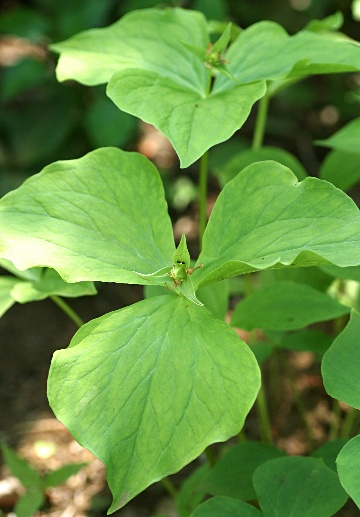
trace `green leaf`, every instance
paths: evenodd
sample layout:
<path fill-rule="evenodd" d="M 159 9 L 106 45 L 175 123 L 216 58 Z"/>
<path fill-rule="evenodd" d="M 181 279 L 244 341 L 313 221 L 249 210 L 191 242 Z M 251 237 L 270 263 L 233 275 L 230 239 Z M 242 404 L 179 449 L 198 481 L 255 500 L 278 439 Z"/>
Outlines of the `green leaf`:
<path fill-rule="evenodd" d="M 228 66 L 231 73 L 242 83 L 263 80 L 276 80 L 288 78 L 298 78 L 313 74 L 334 73 L 359 70 L 360 66 L 360 48 L 352 42 L 345 39 L 335 38 L 333 34 L 325 33 L 316 33 L 306 30 L 302 31 L 290 37 L 281 26 L 273 22 L 267 21 L 261 21 L 244 30 L 230 47 L 225 57 L 231 62 Z M 226 80 L 219 76 L 218 85 L 220 86 Z"/>
<path fill-rule="evenodd" d="M 257 442 L 245 442 L 231 447 L 221 458 L 210 472 L 202 487 L 210 494 L 215 495 L 232 497 L 236 499 L 249 500 L 256 499 L 256 495 L 253 484 L 252 477 L 257 467 L 263 463 L 270 460 L 284 455 L 285 453 L 273 446 Z"/>
<path fill-rule="evenodd" d="M 235 155 L 221 167 L 216 172 L 222 186 L 224 186 L 240 172 L 241 170 L 257 161 L 273 160 L 291 169 L 298 179 L 300 181 L 306 178 L 307 174 L 303 166 L 295 156 L 284 150 L 279 148 L 269 146 L 265 146 L 259 149 L 246 149 L 241 151 Z"/>
<path fill-rule="evenodd" d="M 108 84 L 107 94 L 119 108 L 132 114 L 153 125 L 163 133 L 171 142 L 180 159 L 181 167 L 187 167 L 198 159 L 211 147 L 230 138 L 243 124 L 246 120 L 254 103 L 265 94 L 265 85 L 261 82 L 245 85 L 240 85 L 233 80 L 227 79 L 232 83 L 222 89 L 214 90 L 208 95 L 205 86 L 195 89 L 185 86 L 178 81 L 147 70 L 129 69 L 114 74 Z M 199 61 L 199 66 L 205 66 Z M 208 128 L 205 132 L 204 127 Z"/>
<path fill-rule="evenodd" d="M 204 13 L 209 20 L 229 20 L 228 10 L 228 6 L 226 0 L 213 0 L 210 2 L 207 0 L 195 0 L 192 4 L 192 9 L 200 11 Z"/>
<path fill-rule="evenodd" d="M 191 513 L 205 497 L 205 492 L 202 486 L 208 475 L 210 470 L 210 466 L 206 464 L 198 468 L 186 478 L 177 494 L 175 499 L 176 509 L 180 517 L 188 517 Z"/>
<path fill-rule="evenodd" d="M 259 328 L 266 330 L 293 330 L 302 328 L 316 322 L 325 321 L 349 314 L 351 309 L 341 304 L 328 295 L 305 284 L 283 281 L 258 288 L 246 298 L 238 303 L 233 313 L 231 321 L 231 325 L 247 330 Z"/>
<path fill-rule="evenodd" d="M 54 269 L 68 282 L 96 280 L 142 284 L 146 282 L 135 272 L 150 273 L 170 265 L 174 246 L 171 223 L 167 210 L 162 184 L 157 170 L 147 159 L 137 153 L 129 153 L 113 148 L 104 148 L 92 152 L 79 159 L 54 163 L 45 168 L 41 173 L 30 178 L 18 189 L 4 196 L 0 202 L 0 256 L 9 260 L 20 270 L 35 266 L 48 266 Z"/>
<path fill-rule="evenodd" d="M 333 337 L 317 329 L 304 329 L 304 330 L 285 335 L 278 344 L 277 346 L 290 350 L 301 351 L 309 351 L 314 353 L 317 357 L 322 357 L 332 343 Z"/>
<path fill-rule="evenodd" d="M 197 293 L 198 298 L 205 306 L 208 309 L 212 316 L 221 320 L 224 320 L 229 306 L 229 283 L 226 279 L 225 281 L 212 284 L 199 289 Z"/>
<path fill-rule="evenodd" d="M 10 309 L 15 302 L 15 301 L 12 295 L 12 290 L 19 280 L 13 277 L 9 276 L 1 276 L 0 279 L 0 316 L 6 313 L 8 309 Z"/>
<path fill-rule="evenodd" d="M 360 282 L 360 266 L 343 267 L 343 268 L 337 266 L 329 265 L 323 265 L 319 267 L 327 274 L 332 276 L 332 277 L 341 279 L 346 280 L 352 280 Z"/>
<path fill-rule="evenodd" d="M 199 289 L 196 294 L 198 301 L 203 304 L 213 317 L 224 320 L 228 309 L 229 299 L 229 285 L 227 280 L 222 282 L 218 282 Z M 160 285 L 145 285 L 144 292 L 146 298 L 168 294 L 168 295 L 175 294 L 170 288 L 164 289 L 168 277 L 164 277 Z"/>
<path fill-rule="evenodd" d="M 92 85 L 108 82 L 114 73 L 126 69 L 141 69 L 163 75 L 193 89 L 206 85 L 209 71 L 194 56 L 190 51 L 187 52 L 181 41 L 185 41 L 199 47 L 206 48 L 208 40 L 206 19 L 201 13 L 179 9 L 150 9 L 132 11 L 109 27 L 85 31 L 65 41 L 51 45 L 51 49 L 60 54 L 59 60 L 56 72 L 59 81 L 74 79 L 83 84 Z"/>
<path fill-rule="evenodd" d="M 351 497 L 360 509 L 360 491 L 359 480 L 360 458 L 360 434 L 349 441 L 340 452 L 337 461 L 337 467 L 340 481 L 346 491 Z"/>
<path fill-rule="evenodd" d="M 275 162 L 267 161 L 255 163 L 244 169 L 224 187 L 216 202 L 203 238 L 203 248 L 197 263 L 203 263 L 204 267 L 194 272 L 192 278 L 196 285 L 200 286 L 229 277 L 257 270 L 294 266 L 313 266 L 325 263 L 332 263 L 342 267 L 360 264 L 359 248 L 360 244 L 360 235 L 359 231 L 360 217 L 358 208 L 350 198 L 330 184 L 315 178 L 307 178 L 299 184 L 289 169 Z"/>
<path fill-rule="evenodd" d="M 338 439 L 328 442 L 323 445 L 318 449 L 312 453 L 312 456 L 316 458 L 321 458 L 328 467 L 337 472 L 336 459 L 339 453 L 344 446 L 349 440 L 345 438 L 341 438 L 343 439 Z"/>
<path fill-rule="evenodd" d="M 305 29 L 309 31 L 317 32 L 328 31 L 335 31 L 341 28 L 343 24 L 344 20 L 343 15 L 341 11 L 334 12 L 334 14 L 320 20 L 315 19 L 310 21 L 306 26 Z"/>
<path fill-rule="evenodd" d="M 259 369 L 251 351 L 226 324 L 210 316 L 204 308 L 187 302 L 183 297 L 163 296 L 141 302 L 106 315 L 83 326 L 75 335 L 68 349 L 55 352 L 49 373 L 48 394 L 50 404 L 59 420 L 65 424 L 76 439 L 100 458 L 106 464 L 108 480 L 114 499 L 110 512 L 121 507 L 150 484 L 178 470 L 195 458 L 211 443 L 225 440 L 238 433 L 259 389 Z"/>
<path fill-rule="evenodd" d="M 32 301 L 42 300 L 52 295 L 56 295 L 66 297 L 78 297 L 88 295 L 93 295 L 97 293 L 94 284 L 91 282 L 66 283 L 55 270 L 46 268 L 38 281 L 32 282 L 17 282 L 13 288 L 11 293 L 15 301 L 19 303 L 26 303 Z"/>
<path fill-rule="evenodd" d="M 80 471 L 83 467 L 87 465 L 87 463 L 80 463 L 78 464 L 69 464 L 59 468 L 49 473 L 44 476 L 43 481 L 45 488 L 57 486 L 62 484 L 66 482 L 68 478 Z"/>
<path fill-rule="evenodd" d="M 212 146 L 228 139 L 246 120 L 252 106 L 265 92 L 265 84 L 260 82 L 243 86 L 229 77 L 221 89 L 208 93 L 211 72 L 204 64 L 204 60 L 191 49 L 196 48 L 205 50 L 209 41 L 208 28 L 205 17 L 198 12 L 179 9 L 149 9 L 130 13 L 108 28 L 84 32 L 64 42 L 53 45 L 52 49 L 61 54 L 57 69 L 58 80 L 63 80 L 71 78 L 88 85 L 92 85 L 109 82 L 107 93 L 119 108 L 152 124 L 169 138 L 180 158 L 182 168 L 186 167 L 202 156 L 204 152 Z M 204 126 L 208 127 L 211 120 L 210 130 L 204 132 Z"/>
<path fill-rule="evenodd" d="M 20 498 L 16 504 L 14 510 L 16 517 L 32 517 L 38 509 L 42 506 L 45 501 L 45 497 L 43 491 L 39 489 L 33 488 L 20 497 Z"/>
<path fill-rule="evenodd" d="M 85 129 L 94 147 L 115 146 L 124 147 L 135 137 L 138 127 L 138 121 L 132 116 L 116 108 L 109 98 L 108 99 L 103 92 L 103 96 L 99 96 L 89 108 L 85 115 L 84 119 Z"/>
<path fill-rule="evenodd" d="M 39 280 L 43 272 L 43 268 L 32 268 L 22 271 L 18 270 L 12 263 L 11 261 L 4 259 L 0 259 L 0 267 L 1 267 L 12 273 L 12 274 L 20 279 L 32 282 L 35 282 Z"/>
<path fill-rule="evenodd" d="M 204 502 L 192 513 L 190 517 L 261 517 L 262 513 L 256 508 L 242 501 L 226 497 L 214 497 Z"/>
<path fill-rule="evenodd" d="M 330 182 L 337 187 L 345 191 L 349 189 L 360 180 L 360 156 L 355 149 L 351 153 L 347 151 L 333 151 L 328 154 L 322 164 L 319 173 L 320 178 Z"/>
<path fill-rule="evenodd" d="M 360 346 L 360 315 L 357 311 L 352 311 L 349 322 L 343 331 L 338 335 L 333 344 L 324 356 L 322 363 L 322 374 L 325 388 L 331 397 L 341 400 L 355 408 L 360 409 L 360 378 L 359 374 L 360 368 L 360 356 L 359 352 Z"/>
<path fill-rule="evenodd" d="M 268 461 L 260 466 L 255 472 L 253 480 L 260 505 L 266 517 L 322 517 L 331 517 L 345 504 L 347 497 L 339 483 L 338 476 L 320 460 L 308 457 L 287 457 Z"/>
<path fill-rule="evenodd" d="M 4 443 L 1 446 L 4 461 L 11 471 L 14 476 L 18 478 L 24 487 L 28 489 L 40 489 L 42 486 L 42 481 L 38 473 L 27 461 L 20 457 L 10 448 Z"/>
<path fill-rule="evenodd" d="M 338 151 L 341 151 L 359 155 L 360 153 L 359 145 L 360 133 L 360 117 L 359 117 L 349 123 L 326 140 L 320 140 L 316 141 L 317 144 L 322 146 L 329 147 Z"/>
<path fill-rule="evenodd" d="M 280 281 L 290 281 L 308 285 L 320 291 L 326 291 L 333 281 L 333 275 L 327 274 L 326 269 L 322 270 L 322 266 L 318 267 L 294 268 L 276 269 L 272 269 L 261 271 L 259 274 L 260 285 L 266 285 Z M 326 267 L 333 267 L 337 270 L 344 270 L 348 268 L 341 268 L 334 266 L 323 266 Z"/>

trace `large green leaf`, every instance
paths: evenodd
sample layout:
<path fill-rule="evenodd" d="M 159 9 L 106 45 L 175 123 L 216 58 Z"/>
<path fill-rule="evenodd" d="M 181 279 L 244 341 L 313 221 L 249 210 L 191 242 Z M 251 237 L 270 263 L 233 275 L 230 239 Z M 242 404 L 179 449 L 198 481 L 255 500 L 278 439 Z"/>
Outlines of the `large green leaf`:
<path fill-rule="evenodd" d="M 124 70 L 113 75 L 108 85 L 107 92 L 109 96 L 119 108 L 132 114 L 157 127 L 170 140 L 179 156 L 182 167 L 187 167 L 199 158 L 211 147 L 230 138 L 243 124 L 246 120 L 254 103 L 265 94 L 265 85 L 261 82 L 244 85 L 238 84 L 234 81 L 225 89 L 207 94 L 206 86 L 199 87 L 195 90 L 161 74 L 143 70 Z M 200 60 L 198 67 L 205 67 Z"/>
<path fill-rule="evenodd" d="M 106 315 L 83 326 L 74 337 L 68 349 L 56 352 L 50 370 L 48 385 L 49 401 L 57 417 L 66 425 L 77 440 L 92 451 L 106 464 L 108 480 L 115 500 L 110 511 L 115 511 L 151 483 L 178 470 L 201 453 L 211 442 L 222 441 L 239 432 L 259 389 L 259 369 L 251 351 L 226 324 L 214 318 L 204 308 L 188 302 L 184 297 L 162 296 L 140 302 L 132 306 Z"/>
<path fill-rule="evenodd" d="M 54 163 L 28 180 L 18 189 L 5 196 L 0 202 L 0 257 L 8 259 L 20 270 L 36 266 L 48 266 L 55 269 L 68 282 L 91 280 L 136 283 L 150 282 L 139 277 L 135 271 L 148 274 L 170 265 L 174 246 L 171 223 L 167 210 L 162 184 L 157 170 L 147 159 L 137 153 L 127 153 L 115 148 L 104 148 L 92 152 L 79 159 Z"/>
<path fill-rule="evenodd" d="M 339 482 L 337 475 L 320 460 L 308 457 L 285 457 L 271 460 L 262 464 L 255 472 L 253 479 L 261 508 L 265 517 L 331 517 L 345 504 L 347 497 Z"/>
<path fill-rule="evenodd" d="M 61 54 L 57 70 L 58 80 L 73 79 L 88 85 L 109 82 L 108 94 L 118 107 L 154 125 L 168 137 L 180 157 L 181 167 L 186 167 L 200 157 L 209 147 L 226 140 L 243 125 L 249 114 L 252 105 L 265 94 L 265 80 L 275 80 L 318 73 L 351 71 L 359 69 L 360 50 L 356 45 L 328 34 L 303 31 L 291 38 L 278 24 L 267 22 L 256 24 L 243 32 L 231 46 L 226 56 L 231 73 L 217 75 L 210 93 L 209 88 L 211 72 L 205 65 L 206 51 L 209 40 L 208 28 L 205 17 L 199 12 L 180 9 L 147 9 L 131 12 L 110 27 L 103 29 L 95 29 L 81 33 L 64 42 L 52 45 L 52 49 Z"/>
<path fill-rule="evenodd" d="M 349 323 L 345 328 L 338 336 L 323 358 L 322 365 L 322 374 L 326 391 L 334 398 L 341 400 L 354 407 L 360 410 L 360 378 L 359 374 L 360 370 L 360 313 L 352 311 Z"/>
<path fill-rule="evenodd" d="M 172 143 L 184 168 L 199 158 L 208 148 L 229 138 L 245 121 L 253 104 L 265 94 L 265 82 L 243 85 L 231 79 L 223 88 L 209 94 L 210 70 L 206 68 L 202 59 L 194 53 L 184 43 L 205 50 L 209 41 L 208 28 L 205 17 L 201 13 L 179 9 L 149 9 L 130 13 L 108 28 L 86 31 L 64 42 L 53 45 L 52 49 L 61 54 L 57 69 L 57 76 L 60 81 L 71 78 L 88 85 L 110 82 L 108 88 L 108 94 L 118 107 L 152 124 L 164 133 Z"/>
<path fill-rule="evenodd" d="M 108 82 L 114 73 L 126 69 L 140 69 L 161 74 L 184 86 L 194 90 L 200 87 L 206 88 L 209 72 L 194 54 L 182 42 L 186 42 L 199 47 L 207 47 L 208 37 L 206 19 L 201 13 L 179 9 L 155 9 L 134 10 L 109 27 L 84 31 L 65 41 L 51 45 L 51 49 L 61 54 L 56 71 L 58 80 L 74 79 L 86 85 L 94 85 Z"/>
<path fill-rule="evenodd" d="M 340 482 L 359 508 L 360 508 L 360 486 L 359 481 L 360 459 L 360 434 L 348 442 L 340 452 L 337 458 L 337 466 Z"/>
<path fill-rule="evenodd" d="M 197 261 L 205 266 L 193 273 L 192 280 L 198 286 L 240 274 L 272 267 L 303 266 L 312 266 L 324 263 L 332 263 L 339 266 L 359 265 L 360 261 L 360 213 L 354 202 L 345 194 L 329 183 L 315 178 L 306 178 L 300 184 L 289 169 L 275 162 L 267 161 L 255 163 L 244 169 L 231 181 L 225 187 L 218 198 L 211 215 L 203 240 L 203 249 Z"/>
<path fill-rule="evenodd" d="M 360 47 L 353 42 L 327 33 L 315 33 L 306 29 L 290 37 L 281 26 L 273 22 L 263 21 L 253 25 L 242 32 L 230 48 L 226 56 L 230 63 L 228 67 L 231 73 L 242 83 L 256 81 L 264 79 L 269 80 L 278 80 L 288 78 L 296 78 L 313 74 L 333 73 L 360 70 Z M 217 83 L 219 87 L 228 80 L 221 76 Z"/>
<path fill-rule="evenodd" d="M 234 326 L 248 330 L 259 328 L 266 330 L 293 330 L 302 328 L 313 323 L 329 320 L 350 313 L 350 308 L 343 305 L 328 295 L 308 285 L 295 282 L 280 281 L 257 289 L 245 299 L 239 302 L 233 313 L 231 323 Z"/>

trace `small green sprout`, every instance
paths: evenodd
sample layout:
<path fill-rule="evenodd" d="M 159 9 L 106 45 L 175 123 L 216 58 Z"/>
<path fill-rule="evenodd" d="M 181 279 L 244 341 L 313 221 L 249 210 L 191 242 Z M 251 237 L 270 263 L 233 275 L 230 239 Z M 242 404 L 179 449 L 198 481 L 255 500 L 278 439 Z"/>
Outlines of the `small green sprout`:
<path fill-rule="evenodd" d="M 170 278 L 174 281 L 173 282 L 172 290 L 180 286 L 183 280 L 184 280 L 189 276 L 197 269 L 203 267 L 203 263 L 194 268 L 190 268 L 190 255 L 187 247 L 186 238 L 183 233 L 179 244 L 173 255 L 173 266 L 169 274 Z"/>

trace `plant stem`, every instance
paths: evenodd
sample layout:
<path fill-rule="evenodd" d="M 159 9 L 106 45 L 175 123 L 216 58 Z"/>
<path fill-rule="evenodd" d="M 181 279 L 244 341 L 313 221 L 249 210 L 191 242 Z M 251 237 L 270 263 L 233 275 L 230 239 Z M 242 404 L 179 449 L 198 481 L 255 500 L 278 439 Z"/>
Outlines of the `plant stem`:
<path fill-rule="evenodd" d="M 84 323 L 84 322 L 81 318 L 64 300 L 58 296 L 54 295 L 53 295 L 49 297 L 74 323 L 80 328 Z"/>
<path fill-rule="evenodd" d="M 259 150 L 262 146 L 264 137 L 267 118 L 270 96 L 266 93 L 260 100 L 259 102 L 256 120 L 253 138 L 252 147 L 253 150 Z"/>
<path fill-rule="evenodd" d="M 332 410 L 331 412 L 332 418 L 329 431 L 329 441 L 335 440 L 339 435 L 340 424 L 341 416 L 341 410 L 338 399 L 334 399 L 332 405 Z"/>
<path fill-rule="evenodd" d="M 355 426 L 353 425 L 356 423 L 358 416 L 359 412 L 355 408 L 349 407 L 343 423 L 343 429 L 342 427 L 341 437 L 344 438 L 350 438 L 352 435 L 352 431 Z"/>
<path fill-rule="evenodd" d="M 200 247 L 201 249 L 203 236 L 206 227 L 207 221 L 206 213 L 207 195 L 208 164 L 208 150 L 203 155 L 200 160 L 199 177 L 199 232 Z"/>
<path fill-rule="evenodd" d="M 244 443 L 247 442 L 247 438 L 244 430 L 243 428 L 238 434 L 237 436 L 238 440 L 240 443 Z"/>
<path fill-rule="evenodd" d="M 170 479 L 171 478 L 166 477 L 161 480 L 161 482 L 162 484 L 171 497 L 175 498 L 177 495 L 177 490 L 176 488 Z"/>
<path fill-rule="evenodd" d="M 265 443 L 272 444 L 272 437 L 269 417 L 268 410 L 265 393 L 262 384 L 261 386 L 256 400 L 256 404 L 260 423 L 260 432 L 261 438 Z"/>
<path fill-rule="evenodd" d="M 216 458 L 210 446 L 208 446 L 204 451 L 204 453 L 207 459 L 210 466 L 213 467 L 216 463 Z"/>

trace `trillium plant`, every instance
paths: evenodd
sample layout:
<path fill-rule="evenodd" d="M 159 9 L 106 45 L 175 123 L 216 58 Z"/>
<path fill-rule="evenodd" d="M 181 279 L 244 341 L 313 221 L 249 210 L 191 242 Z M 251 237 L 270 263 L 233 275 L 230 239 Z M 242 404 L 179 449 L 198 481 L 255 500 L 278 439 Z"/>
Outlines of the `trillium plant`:
<path fill-rule="evenodd" d="M 347 73 L 360 71 L 360 45 L 337 31 L 342 23 L 338 15 L 313 23 L 291 37 L 279 24 L 263 21 L 243 30 L 233 25 L 214 26 L 199 12 L 177 8 L 151 9 L 132 11 L 110 27 L 85 31 L 51 47 L 60 56 L 56 74 L 60 81 L 71 79 L 89 86 L 107 83 L 107 95 L 121 109 L 155 126 L 170 140 L 184 169 L 199 160 L 199 221 L 201 249 L 198 259 L 191 262 L 185 235 L 175 244 L 160 174 L 145 156 L 115 148 L 100 148 L 78 159 L 53 163 L 0 201 L 0 259 L 9 275 L 2 277 L 2 313 L 16 301 L 21 303 L 50 296 L 80 325 L 68 348 L 54 353 L 48 380 L 48 398 L 56 417 L 66 425 L 74 437 L 105 463 L 113 501 L 108 513 L 114 512 L 155 481 L 162 480 L 172 493 L 176 491 L 168 477 L 205 452 L 209 461 L 193 472 L 175 496 L 179 516 L 297 517 L 334 515 L 350 497 L 360 506 L 360 436 L 331 442 L 306 457 L 290 457 L 272 445 L 259 364 L 277 348 L 309 349 L 323 357 L 322 370 L 325 388 L 332 397 L 360 410 L 360 318 L 355 300 L 346 303 L 327 288 L 339 278 L 344 282 L 360 279 L 360 214 L 355 202 L 341 190 L 359 180 L 359 118 L 327 140 L 317 143 L 333 149 L 318 178 L 308 177 L 300 162 L 283 150 L 262 146 L 269 100 L 290 84 L 314 74 Z M 144 285 L 146 299 L 82 324 L 62 298 L 95 293 L 94 282 L 112 282 Z M 257 115 L 252 148 L 239 152 L 220 167 L 219 178 L 223 188 L 206 222 L 208 149 L 229 139 L 246 121 L 255 102 Z M 230 278 L 249 278 L 247 292 L 235 308 L 229 324 L 223 321 L 228 310 Z M 246 441 L 242 428 L 255 400 L 260 413 L 262 441 Z M 326 333 L 306 327 L 328 319 L 343 322 L 332 345 Z M 242 438 L 218 459 L 210 446 L 236 436 Z M 247 330 L 251 347 L 240 339 L 232 326 Z M 354 164 L 346 179 L 336 164 Z M 274 271 L 260 287 L 253 282 L 268 270 Z M 262 343 L 256 343 L 259 328 L 262 332 Z"/>

